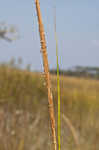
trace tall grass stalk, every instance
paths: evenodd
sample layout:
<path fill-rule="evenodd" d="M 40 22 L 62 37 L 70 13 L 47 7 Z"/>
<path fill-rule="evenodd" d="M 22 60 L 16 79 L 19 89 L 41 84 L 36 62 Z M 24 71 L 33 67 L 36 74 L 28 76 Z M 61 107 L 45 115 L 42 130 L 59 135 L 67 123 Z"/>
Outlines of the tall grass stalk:
<path fill-rule="evenodd" d="M 58 42 L 57 38 L 56 25 L 56 11 L 55 13 L 55 21 L 54 19 L 55 23 L 55 33 L 56 47 L 56 51 L 57 65 L 57 83 L 58 97 L 58 150 L 61 150 L 61 114 L 60 111 L 61 113 L 60 108 L 60 86 L 59 73 L 59 69 L 58 56 Z"/>
<path fill-rule="evenodd" d="M 50 117 L 51 125 L 52 135 L 54 147 L 54 150 L 57 150 L 56 133 L 55 128 L 55 120 L 54 111 L 53 100 L 51 88 L 50 76 L 49 69 L 48 59 L 47 52 L 46 43 L 44 31 L 44 27 L 43 25 L 41 13 L 40 8 L 39 0 L 35 0 L 37 14 L 39 27 L 39 31 L 41 43 L 41 49 L 43 61 L 44 70 L 46 83 L 47 88 L 48 92 L 48 97 L 49 109 Z"/>

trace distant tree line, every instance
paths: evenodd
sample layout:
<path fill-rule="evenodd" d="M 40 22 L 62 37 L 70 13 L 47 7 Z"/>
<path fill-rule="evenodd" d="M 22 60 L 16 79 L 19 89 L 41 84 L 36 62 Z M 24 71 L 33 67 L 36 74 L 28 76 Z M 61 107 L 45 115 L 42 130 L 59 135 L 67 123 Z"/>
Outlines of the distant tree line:
<path fill-rule="evenodd" d="M 75 67 L 74 67 L 70 69 L 62 70 L 64 69 L 59 69 L 59 71 L 60 75 L 65 76 L 79 77 L 90 78 L 95 79 L 99 79 L 99 67 L 89 67 L 77 66 Z M 37 72 L 39 71 L 34 70 L 36 71 L 33 71 L 31 67 L 32 67 L 32 64 L 28 64 L 25 66 L 24 67 L 23 60 L 20 56 L 17 60 L 14 58 L 13 58 L 8 62 L 0 62 L 0 69 L 1 67 L 6 68 L 10 68 L 17 69 L 26 70 L 30 72 Z M 51 74 L 56 75 L 57 73 L 57 69 L 51 69 L 50 72 Z"/>
<path fill-rule="evenodd" d="M 74 67 L 70 69 L 65 70 L 61 69 L 59 71 L 60 75 L 67 76 L 83 77 L 88 78 L 86 77 L 90 78 L 99 79 L 99 67 L 89 67 L 77 66 L 75 67 Z M 55 69 L 51 69 L 50 72 L 52 74 L 57 74 L 57 70 Z"/>

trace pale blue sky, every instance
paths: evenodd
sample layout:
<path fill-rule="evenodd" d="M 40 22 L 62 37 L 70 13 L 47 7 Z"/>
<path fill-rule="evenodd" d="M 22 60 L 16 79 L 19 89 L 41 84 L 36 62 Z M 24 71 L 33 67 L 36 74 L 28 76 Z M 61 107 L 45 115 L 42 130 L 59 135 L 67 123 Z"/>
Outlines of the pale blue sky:
<path fill-rule="evenodd" d="M 50 68 L 55 68 L 56 66 L 55 46 L 54 29 L 54 7 L 56 4 L 57 28 L 58 41 L 59 51 L 59 59 L 60 67 L 65 69 L 66 68 L 78 65 L 89 66 L 99 66 L 99 0 L 58 0 L 46 0 L 44 3 L 44 0 L 40 0 L 41 8 L 46 35 L 47 41 L 49 58 Z M 17 58 L 22 57 L 25 64 L 31 63 L 34 70 L 42 70 L 42 61 L 40 51 L 40 42 L 39 38 L 36 13 L 34 0 L 28 1 L 30 0 L 0 0 L 0 21 L 4 21 L 10 24 L 16 25 L 19 30 L 20 34 L 20 39 L 12 43 L 8 43 L 0 39 L 0 62 L 9 60 L 13 57 Z"/>

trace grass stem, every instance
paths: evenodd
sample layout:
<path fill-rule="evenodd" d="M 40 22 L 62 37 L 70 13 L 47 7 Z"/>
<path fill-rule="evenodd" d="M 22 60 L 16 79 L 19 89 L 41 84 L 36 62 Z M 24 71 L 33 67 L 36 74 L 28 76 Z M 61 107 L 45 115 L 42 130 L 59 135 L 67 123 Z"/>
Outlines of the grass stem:
<path fill-rule="evenodd" d="M 56 47 L 56 52 L 57 66 L 57 84 L 58 98 L 58 150 L 61 150 L 61 115 L 60 112 L 61 114 L 60 105 L 60 86 L 59 73 L 59 69 L 58 56 L 58 43 L 56 29 L 56 12 L 55 14 L 55 33 Z"/>
<path fill-rule="evenodd" d="M 56 133 L 55 128 L 55 118 L 54 113 L 53 98 L 51 88 L 50 76 L 49 69 L 48 59 L 47 52 L 46 43 L 44 31 L 44 27 L 43 25 L 41 13 L 40 8 L 39 0 L 35 0 L 37 14 L 39 27 L 39 31 L 41 43 L 41 49 L 43 61 L 44 70 L 46 83 L 47 88 L 48 92 L 48 96 L 49 110 L 51 125 L 52 134 L 53 140 L 54 150 L 57 150 Z"/>

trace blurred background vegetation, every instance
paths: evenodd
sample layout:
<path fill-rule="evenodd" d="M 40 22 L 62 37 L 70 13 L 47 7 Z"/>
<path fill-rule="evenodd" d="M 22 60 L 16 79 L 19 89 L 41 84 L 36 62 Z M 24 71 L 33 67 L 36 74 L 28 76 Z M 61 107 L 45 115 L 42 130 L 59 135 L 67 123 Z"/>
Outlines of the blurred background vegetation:
<path fill-rule="evenodd" d="M 52 144 L 50 139 L 51 135 L 48 109 L 48 105 L 46 88 L 43 73 L 32 71 L 31 64 L 27 64 L 27 65 L 23 70 L 23 61 L 21 57 L 17 59 L 13 58 L 8 62 L 1 62 L 0 65 L 0 150 L 18 150 L 16 149 L 23 150 L 32 150 L 30 149 L 37 150 L 50 149 Z M 61 113 L 68 117 L 72 124 L 74 128 L 78 138 L 78 142 L 80 146 L 80 150 L 98 150 L 99 146 L 99 141 L 98 143 L 99 135 L 99 118 L 98 120 L 99 112 L 99 67 L 89 67 L 77 66 L 70 69 L 64 70 L 60 70 L 60 76 L 61 98 Z M 61 136 L 62 146 L 62 150 L 66 149 L 71 150 L 77 149 L 73 138 L 70 130 L 65 122 L 61 119 L 61 125 L 62 129 Z M 16 29 L 13 27 L 9 27 L 4 24 L 0 24 L 0 38 L 5 40 L 9 42 L 13 41 L 14 37 L 14 33 L 16 33 Z M 56 69 L 50 70 L 51 75 L 52 89 L 54 98 L 55 114 L 57 121 L 57 86 Z M 11 33 L 11 36 L 8 34 Z"/>
<path fill-rule="evenodd" d="M 44 80 L 43 73 L 37 72 L 33 72 L 31 69 L 31 64 L 27 65 L 25 69 L 21 67 L 23 62 L 20 57 L 17 61 L 13 58 L 7 63 L 1 63 L 0 68 L 0 149 L 7 149 L 11 150 L 13 145 L 13 149 L 18 149 L 18 146 L 23 143 L 22 149 L 29 149 L 40 150 L 45 148 L 48 149 L 51 145 L 50 140 L 51 136 L 48 108 L 47 95 L 46 88 Z M 79 136 L 80 149 L 93 150 L 93 149 L 98 150 L 99 142 L 98 144 L 99 132 L 99 122 L 98 118 L 99 114 L 99 80 L 94 79 L 82 75 L 79 79 L 78 76 L 70 76 L 63 73 L 60 77 L 61 95 L 61 113 L 66 115 L 72 123 L 77 133 L 78 138 Z M 61 123 L 62 129 L 62 150 L 68 149 L 71 150 L 76 149 L 76 146 L 69 128 L 62 119 Z M 52 73 L 51 76 L 52 88 L 53 92 L 54 100 L 55 111 L 57 112 L 57 81 L 56 75 Z M 56 114 L 56 121 L 57 119 L 57 113 Z"/>

